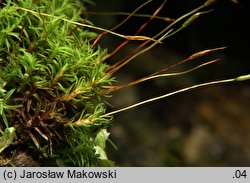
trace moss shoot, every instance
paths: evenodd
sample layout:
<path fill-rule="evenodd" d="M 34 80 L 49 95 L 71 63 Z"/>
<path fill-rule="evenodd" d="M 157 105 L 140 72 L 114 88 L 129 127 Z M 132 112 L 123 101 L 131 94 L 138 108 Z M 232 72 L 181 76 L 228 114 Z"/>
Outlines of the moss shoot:
<path fill-rule="evenodd" d="M 107 129 L 110 124 L 111 117 L 101 117 L 105 112 L 106 107 L 102 97 L 94 97 L 106 90 L 100 87 L 112 83 L 112 78 L 106 76 L 104 71 L 108 66 L 100 60 L 106 55 L 106 51 L 99 48 L 95 48 L 87 41 L 97 34 L 64 20 L 65 19 L 89 24 L 82 16 L 86 2 L 73 0 L 9 0 L 1 2 L 0 17 L 0 107 L 0 166 L 106 166 L 113 165 L 113 162 L 108 160 L 105 150 L 106 142 L 109 135 Z"/>

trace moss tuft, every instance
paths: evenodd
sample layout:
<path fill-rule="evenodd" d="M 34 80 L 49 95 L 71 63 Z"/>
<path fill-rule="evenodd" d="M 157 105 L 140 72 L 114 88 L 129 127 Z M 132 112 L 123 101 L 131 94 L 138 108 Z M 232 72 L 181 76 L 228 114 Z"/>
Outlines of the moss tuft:
<path fill-rule="evenodd" d="M 0 116 L 0 128 L 2 135 L 0 139 L 0 145 L 5 144 L 5 129 L 16 129 L 13 141 L 1 149 L 1 157 L 7 161 L 0 161 L 1 165 L 26 166 L 31 166 L 35 163 L 29 162 L 21 164 L 10 160 L 24 153 L 42 166 L 96 166 L 101 165 L 103 160 L 108 165 L 113 165 L 111 161 L 102 158 L 101 154 L 97 152 L 95 140 L 98 134 L 107 128 L 111 121 L 110 117 L 101 117 L 105 112 L 106 107 L 102 97 L 93 97 L 105 91 L 101 86 L 109 84 L 113 79 L 105 76 L 106 65 L 100 61 L 106 55 L 106 51 L 99 48 L 94 49 L 88 41 L 95 33 L 66 21 L 63 18 L 73 21 L 83 21 L 81 16 L 85 9 L 84 2 L 72 0 L 41 0 L 37 1 L 31 0 L 8 0 L 6 4 L 1 4 L 0 15 Z M 23 11 L 23 9 L 30 10 L 32 11 Z M 41 16 L 47 14 L 52 16 Z"/>

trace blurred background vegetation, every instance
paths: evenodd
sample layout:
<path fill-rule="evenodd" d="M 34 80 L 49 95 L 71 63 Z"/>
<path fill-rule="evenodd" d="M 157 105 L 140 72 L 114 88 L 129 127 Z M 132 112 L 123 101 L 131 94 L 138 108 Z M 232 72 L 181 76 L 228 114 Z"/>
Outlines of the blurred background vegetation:
<path fill-rule="evenodd" d="M 118 149 L 109 148 L 110 159 L 116 161 L 118 166 L 250 166 L 250 82 L 238 83 L 209 87 L 193 91 L 157 102 L 115 115 L 113 125 L 111 129 L 111 137 Z M 139 57 L 121 70 L 116 75 L 118 83 L 127 83 L 179 61 L 198 51 L 223 46 L 227 49 L 213 56 L 222 60 L 217 63 L 184 76 L 158 79 L 114 92 L 108 102 L 113 105 L 110 110 L 116 109 L 150 97 L 159 95 L 180 88 L 205 81 L 235 77 L 235 76 L 249 73 L 250 63 L 249 45 L 250 41 L 250 29 L 248 19 L 250 13 L 247 1 L 240 1 L 236 4 L 228 0 L 219 0 L 217 4 L 213 6 L 213 11 L 204 15 L 186 29 L 175 35 L 160 45 Z M 87 8 L 91 11 L 102 12 L 131 12 L 145 1 L 141 0 L 95 0 L 96 5 Z M 204 1 L 183 0 L 181 1 L 169 0 L 159 15 L 172 18 L 176 18 L 201 5 Z M 125 16 L 100 16 L 94 15 L 89 18 L 95 25 L 106 28 L 110 28 L 123 20 Z M 147 19 L 133 17 L 115 32 L 132 36 Z M 168 24 L 160 20 L 153 20 L 140 35 L 153 36 Z M 111 65 L 122 58 L 139 45 L 139 42 L 132 42 L 108 61 Z M 105 36 L 100 43 L 102 47 L 112 51 L 122 40 L 112 36 Z M 160 5 L 163 1 L 155 0 L 138 12 L 145 14 L 152 14 Z M 193 65 L 185 65 L 178 69 L 182 70 Z"/>

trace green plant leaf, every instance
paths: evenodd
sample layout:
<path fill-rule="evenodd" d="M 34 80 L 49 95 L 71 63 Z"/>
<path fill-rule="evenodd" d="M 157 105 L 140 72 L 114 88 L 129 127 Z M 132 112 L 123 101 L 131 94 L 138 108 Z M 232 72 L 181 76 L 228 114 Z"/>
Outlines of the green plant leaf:
<path fill-rule="evenodd" d="M 101 148 L 101 149 L 105 149 L 106 145 L 106 142 L 110 134 L 110 133 L 107 132 L 107 129 L 101 129 L 97 134 L 95 140 L 95 145 Z"/>
<path fill-rule="evenodd" d="M 8 127 L 10 128 L 6 128 L 3 133 L 1 137 L 0 138 L 0 153 L 10 145 L 11 145 L 14 139 L 15 133 L 15 128 L 13 127 Z"/>
<path fill-rule="evenodd" d="M 108 159 L 106 154 L 105 150 L 98 146 L 96 146 L 94 147 L 95 151 L 95 154 L 99 156 L 99 159 L 103 160 L 107 160 Z"/>

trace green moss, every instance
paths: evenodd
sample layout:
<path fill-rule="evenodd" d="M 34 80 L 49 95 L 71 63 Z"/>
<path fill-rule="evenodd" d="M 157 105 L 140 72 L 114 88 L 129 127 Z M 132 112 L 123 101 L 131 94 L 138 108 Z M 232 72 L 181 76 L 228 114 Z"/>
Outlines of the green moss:
<path fill-rule="evenodd" d="M 0 116 L 0 125 L 2 133 L 8 127 L 15 128 L 15 137 L 12 144 L 2 152 L 8 154 L 10 150 L 14 152 L 13 156 L 24 151 L 42 166 L 53 166 L 57 165 L 62 166 L 97 166 L 102 164 L 102 160 L 106 162 L 109 160 L 100 158 L 101 156 L 96 150 L 95 137 L 109 126 L 111 119 L 110 117 L 99 117 L 105 113 L 106 106 L 102 98 L 93 97 L 105 91 L 100 87 L 106 85 L 112 81 L 112 78 L 104 77 L 107 65 L 101 62 L 101 58 L 106 55 L 105 50 L 93 48 L 87 40 L 96 34 L 64 20 L 61 18 L 66 18 L 73 21 L 82 21 L 81 15 L 84 10 L 84 3 L 73 0 L 51 0 L 53 1 L 41 0 L 37 1 L 31 0 L 23 0 L 15 1 L 8 0 L 6 4 L 1 4 L 0 15 Z M 24 9 L 33 11 L 24 11 Z"/>

